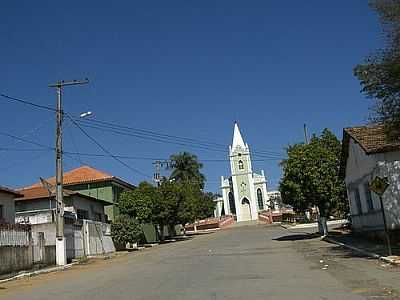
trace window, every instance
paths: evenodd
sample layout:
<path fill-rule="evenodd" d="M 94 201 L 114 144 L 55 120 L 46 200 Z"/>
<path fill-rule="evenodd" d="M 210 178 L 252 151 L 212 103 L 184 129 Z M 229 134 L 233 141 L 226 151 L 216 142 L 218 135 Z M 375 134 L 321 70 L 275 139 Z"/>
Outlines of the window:
<path fill-rule="evenodd" d="M 354 199 L 356 204 L 357 210 L 357 214 L 362 214 L 362 209 L 359 190 L 357 187 L 354 191 Z"/>
<path fill-rule="evenodd" d="M 367 203 L 368 211 L 370 211 L 374 210 L 373 202 L 372 197 L 371 191 L 369 187 L 369 183 L 367 181 L 364 185 L 364 189 L 366 202 Z"/>
<path fill-rule="evenodd" d="M 89 212 L 87 210 L 77 209 L 77 218 L 80 219 L 89 219 Z"/>
<path fill-rule="evenodd" d="M 1 222 L 4 218 L 3 205 L 0 205 L 0 220 Z"/>
<path fill-rule="evenodd" d="M 229 200 L 229 206 L 231 215 L 232 214 L 236 214 L 235 202 L 234 197 L 232 193 L 233 192 L 229 192 L 228 196 Z"/>
<path fill-rule="evenodd" d="M 257 191 L 257 197 L 259 209 L 262 210 L 264 209 L 263 199 L 262 192 L 260 188 L 258 188 Z"/>
<path fill-rule="evenodd" d="M 239 170 L 243 170 L 244 169 L 244 165 L 242 160 L 239 160 L 238 164 L 239 168 Z"/>

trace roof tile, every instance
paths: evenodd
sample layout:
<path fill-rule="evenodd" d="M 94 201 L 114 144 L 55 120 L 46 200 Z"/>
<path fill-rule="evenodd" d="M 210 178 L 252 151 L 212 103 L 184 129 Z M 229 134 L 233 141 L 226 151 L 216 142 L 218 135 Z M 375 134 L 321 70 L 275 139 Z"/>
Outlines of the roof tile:
<path fill-rule="evenodd" d="M 81 166 L 81 167 L 74 169 L 63 174 L 63 181 L 64 185 L 70 185 L 74 184 L 87 183 L 103 181 L 112 180 L 116 180 L 130 186 L 132 185 L 120 179 L 105 172 L 96 169 L 89 166 Z M 45 180 L 54 186 L 55 182 L 55 176 Z M 43 185 L 39 182 L 29 187 L 40 187 Z"/>
<path fill-rule="evenodd" d="M 400 150 L 400 142 L 391 142 L 387 141 L 386 135 L 384 129 L 384 124 L 373 124 L 375 125 L 359 127 L 345 128 L 344 131 L 358 143 L 362 147 L 366 154 L 370 154 L 388 152 L 396 151 Z"/>

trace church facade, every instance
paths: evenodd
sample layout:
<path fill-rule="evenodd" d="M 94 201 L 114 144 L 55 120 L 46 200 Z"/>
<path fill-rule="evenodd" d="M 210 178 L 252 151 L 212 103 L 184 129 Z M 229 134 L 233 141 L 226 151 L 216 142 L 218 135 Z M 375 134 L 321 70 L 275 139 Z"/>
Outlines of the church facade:
<path fill-rule="evenodd" d="M 259 174 L 253 172 L 250 151 L 248 144 L 244 142 L 237 123 L 235 123 L 234 128 L 233 141 L 231 146 L 229 146 L 229 156 L 230 160 L 231 176 L 227 178 L 221 177 L 221 186 L 223 202 L 223 212 L 227 215 L 235 215 L 238 222 L 258 219 L 258 212 L 268 209 L 269 201 L 268 197 L 266 180 L 263 169 Z"/>

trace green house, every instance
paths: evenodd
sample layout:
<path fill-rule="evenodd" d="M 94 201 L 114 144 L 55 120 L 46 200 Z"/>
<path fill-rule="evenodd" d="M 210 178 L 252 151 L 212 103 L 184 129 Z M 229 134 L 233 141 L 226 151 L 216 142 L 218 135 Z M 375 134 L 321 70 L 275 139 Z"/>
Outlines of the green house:
<path fill-rule="evenodd" d="M 104 207 L 105 213 L 109 221 L 113 221 L 118 214 L 118 201 L 122 192 L 129 190 L 133 190 L 135 186 L 117 177 L 96 169 L 89 166 L 83 166 L 64 173 L 63 178 L 63 182 L 65 187 L 70 190 L 79 192 L 97 199 L 105 201 L 110 204 Z M 45 180 L 51 184 L 55 184 L 55 178 L 53 177 Z M 31 187 L 41 186 L 41 183 L 37 183 Z"/>

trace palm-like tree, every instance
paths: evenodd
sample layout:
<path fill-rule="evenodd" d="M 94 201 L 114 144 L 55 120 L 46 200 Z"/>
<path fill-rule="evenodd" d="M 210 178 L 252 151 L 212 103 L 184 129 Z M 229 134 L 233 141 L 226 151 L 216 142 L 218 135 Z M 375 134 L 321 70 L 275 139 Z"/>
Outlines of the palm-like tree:
<path fill-rule="evenodd" d="M 187 152 L 183 152 L 178 154 L 172 155 L 170 156 L 171 164 L 170 168 L 172 171 L 170 178 L 178 182 L 186 181 L 190 181 L 195 183 L 199 183 L 202 189 L 204 187 L 205 177 L 200 171 L 203 166 L 203 164 L 199 162 L 197 156 L 193 154 Z"/>

